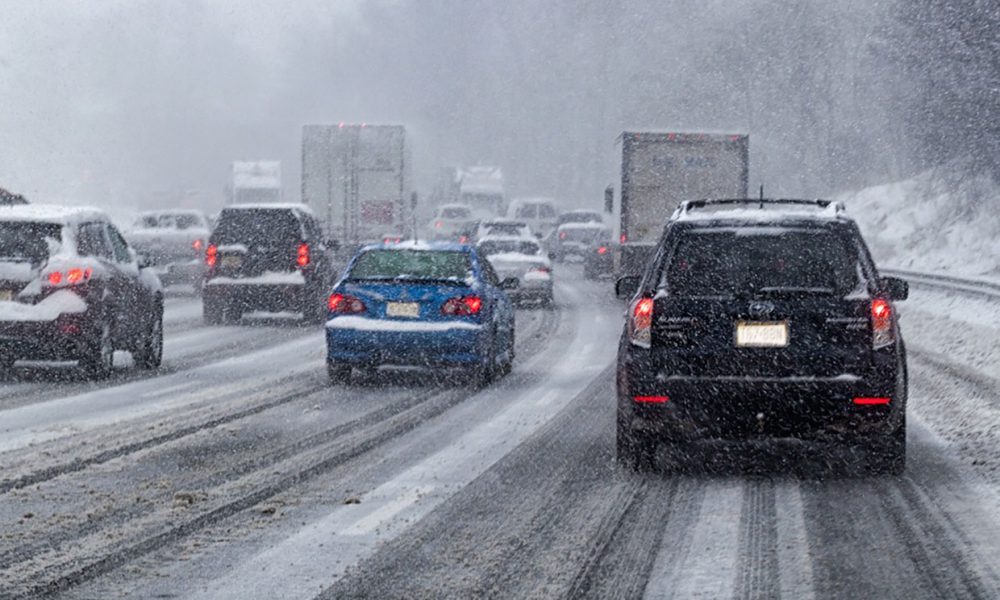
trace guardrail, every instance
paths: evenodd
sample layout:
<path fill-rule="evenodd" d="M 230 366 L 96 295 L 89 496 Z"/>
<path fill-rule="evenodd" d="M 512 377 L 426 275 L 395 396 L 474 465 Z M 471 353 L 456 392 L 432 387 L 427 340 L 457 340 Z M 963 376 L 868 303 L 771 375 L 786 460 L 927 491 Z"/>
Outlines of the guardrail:
<path fill-rule="evenodd" d="M 912 283 L 921 286 L 959 292 L 982 297 L 993 300 L 1000 300 L 1000 282 L 913 271 L 896 269 L 879 269 L 882 274 L 903 278 Z"/>

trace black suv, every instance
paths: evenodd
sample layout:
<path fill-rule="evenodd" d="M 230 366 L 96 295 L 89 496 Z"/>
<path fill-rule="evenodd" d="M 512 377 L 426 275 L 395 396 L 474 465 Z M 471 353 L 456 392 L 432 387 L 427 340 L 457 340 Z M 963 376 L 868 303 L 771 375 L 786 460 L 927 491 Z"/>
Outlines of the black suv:
<path fill-rule="evenodd" d="M 617 363 L 617 451 L 620 461 L 635 471 L 651 467 L 660 443 L 675 451 L 698 440 L 795 437 L 844 443 L 864 451 L 876 472 L 900 473 L 905 469 L 907 376 L 905 350 L 893 301 L 906 300 L 909 285 L 903 280 L 880 277 L 855 222 L 846 215 L 841 204 L 825 201 L 743 199 L 683 202 L 668 222 L 643 277 L 624 277 L 615 284 L 618 295 L 631 297 Z"/>
<path fill-rule="evenodd" d="M 334 279 L 330 244 L 323 239 L 321 230 L 308 207 L 298 204 L 247 204 L 223 208 L 205 252 L 206 268 L 203 296 L 203 314 L 207 324 L 235 323 L 245 312 L 256 311 L 280 312 L 284 311 L 301 312 L 307 322 L 325 322 L 327 307 L 326 300 Z"/>
<path fill-rule="evenodd" d="M 159 279 L 139 263 L 134 252 L 103 212 L 93 209 L 34 205 L 0 207 L 0 369 L 10 369 L 17 360 L 44 360 L 77 361 L 89 377 L 100 378 L 111 374 L 114 350 L 129 350 L 138 366 L 149 369 L 160 366 L 163 349 L 163 297 Z"/>

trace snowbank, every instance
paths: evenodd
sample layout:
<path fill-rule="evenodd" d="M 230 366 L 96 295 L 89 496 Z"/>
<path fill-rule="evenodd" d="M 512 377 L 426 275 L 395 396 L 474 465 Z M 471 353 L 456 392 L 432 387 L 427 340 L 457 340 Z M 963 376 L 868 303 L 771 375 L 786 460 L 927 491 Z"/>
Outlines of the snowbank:
<path fill-rule="evenodd" d="M 986 177 L 958 179 L 950 181 L 939 172 L 930 171 L 906 181 L 882 185 L 843 195 L 836 198 L 845 204 L 848 212 L 858 223 L 880 266 L 974 277 L 1000 277 L 1000 212 L 996 209 L 1000 198 L 1000 189 Z"/>

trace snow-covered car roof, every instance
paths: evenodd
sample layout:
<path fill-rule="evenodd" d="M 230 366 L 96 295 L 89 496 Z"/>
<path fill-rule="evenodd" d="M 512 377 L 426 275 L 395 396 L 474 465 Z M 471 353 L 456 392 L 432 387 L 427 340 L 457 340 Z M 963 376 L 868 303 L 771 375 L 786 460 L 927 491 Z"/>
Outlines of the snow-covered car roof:
<path fill-rule="evenodd" d="M 591 222 L 582 223 L 578 222 L 566 223 L 559 225 L 558 230 L 574 229 L 609 229 L 604 223 Z"/>
<path fill-rule="evenodd" d="M 222 211 L 241 210 L 251 210 L 256 209 L 269 210 L 278 209 L 285 210 L 290 209 L 295 210 L 312 215 L 313 213 L 312 208 L 306 204 L 296 203 L 272 202 L 268 203 L 253 203 L 226 205 Z"/>
<path fill-rule="evenodd" d="M 149 210 L 139 213 L 139 217 L 156 216 L 191 215 L 205 217 L 205 213 L 202 211 L 197 209 L 177 208 L 169 208 L 167 209 Z"/>
<path fill-rule="evenodd" d="M 489 227 L 495 225 L 502 225 L 524 227 L 529 227 L 528 223 L 520 219 L 501 217 L 496 218 L 480 221 L 480 226 Z"/>
<path fill-rule="evenodd" d="M 841 203 L 824 201 L 768 200 L 758 204 L 759 200 L 748 199 L 745 203 L 736 203 L 732 202 L 716 204 L 683 203 L 675 212 L 671 219 L 677 221 L 691 222 L 696 221 L 704 222 L 715 221 L 758 223 L 767 223 L 778 221 L 851 220 Z"/>
<path fill-rule="evenodd" d="M 406 240 L 396 243 L 377 243 L 364 246 L 360 252 L 379 249 L 386 250 L 407 250 L 430 251 L 469 251 L 470 247 L 468 245 L 451 242 L 423 241 Z"/>
<path fill-rule="evenodd" d="M 0 206 L 0 221 L 16 221 L 53 223 L 66 225 L 86 222 L 99 221 L 111 222 L 108 216 L 101 208 L 36 204 L 30 205 Z"/>

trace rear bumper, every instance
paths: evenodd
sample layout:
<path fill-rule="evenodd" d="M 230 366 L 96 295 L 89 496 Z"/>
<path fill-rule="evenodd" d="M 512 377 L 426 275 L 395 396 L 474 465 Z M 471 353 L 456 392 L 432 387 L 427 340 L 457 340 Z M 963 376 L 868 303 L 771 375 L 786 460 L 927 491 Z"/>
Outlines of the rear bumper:
<path fill-rule="evenodd" d="M 155 272 L 164 286 L 180 284 L 200 284 L 204 276 L 205 268 L 203 262 L 199 260 L 171 263 L 156 266 L 151 269 Z"/>
<path fill-rule="evenodd" d="M 341 328 L 333 328 L 328 325 L 326 332 L 328 361 L 355 366 L 399 365 L 404 366 L 450 366 L 480 364 L 487 353 L 487 336 L 481 328 L 458 328 L 439 331 L 377 331 Z"/>
<path fill-rule="evenodd" d="M 5 361 L 28 360 L 50 361 L 77 360 L 87 353 L 87 343 L 93 330 L 93 321 L 87 313 L 63 314 L 52 321 L 0 321 L 0 355 Z"/>
<path fill-rule="evenodd" d="M 648 376 L 647 372 L 655 372 L 648 363 L 640 366 L 641 356 L 618 361 L 618 411 L 634 430 L 643 430 L 674 441 L 713 439 L 744 439 L 754 437 L 787 437 L 808 439 L 841 438 L 852 435 L 889 435 L 902 423 L 906 401 L 906 382 L 897 376 L 896 369 L 829 378 L 813 377 L 688 377 Z M 857 405 L 853 399 L 858 398 L 890 398 L 888 405 Z M 668 397 L 667 402 L 637 402 L 636 397 Z"/>
<path fill-rule="evenodd" d="M 522 280 L 519 286 L 515 289 L 507 292 L 509 298 L 514 302 L 518 302 L 541 301 L 553 299 L 553 285 L 551 279 L 546 281 L 526 281 Z"/>
<path fill-rule="evenodd" d="M 205 286 L 203 292 L 203 302 L 237 308 L 242 312 L 260 311 L 273 312 L 291 311 L 295 312 L 301 310 L 306 296 L 306 284 L 270 284 L 212 283 Z"/>

